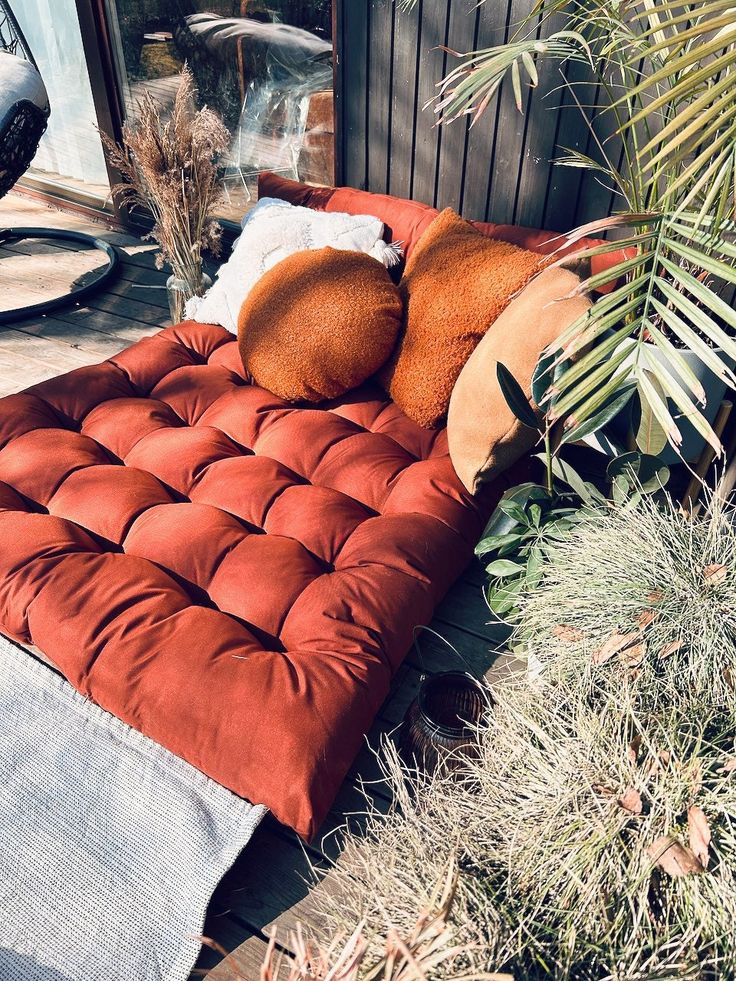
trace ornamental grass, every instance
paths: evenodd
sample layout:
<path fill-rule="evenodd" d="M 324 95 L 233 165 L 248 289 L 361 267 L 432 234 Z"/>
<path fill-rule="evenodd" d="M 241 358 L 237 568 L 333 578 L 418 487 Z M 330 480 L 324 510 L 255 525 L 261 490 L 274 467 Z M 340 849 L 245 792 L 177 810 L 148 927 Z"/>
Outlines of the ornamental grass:
<path fill-rule="evenodd" d="M 443 876 L 436 885 L 426 907 L 418 913 L 413 923 L 405 933 L 394 927 L 388 928 L 383 949 L 376 951 L 366 937 L 366 923 L 361 921 L 346 940 L 340 933 L 327 944 L 320 944 L 304 936 L 299 924 L 292 938 L 292 953 L 277 952 L 274 935 L 270 940 L 261 972 L 261 981 L 429 981 L 448 965 L 454 963 L 463 952 L 463 948 L 458 942 L 454 928 L 448 923 L 448 914 L 453 904 L 457 883 L 457 871 L 451 861 Z M 459 981 L 513 981 L 509 975 L 473 970 L 452 975 Z"/>
<path fill-rule="evenodd" d="M 478 753 L 465 758 L 460 769 L 427 777 L 408 769 L 389 745 L 382 759 L 397 800 L 389 813 L 371 812 L 365 836 L 346 834 L 343 858 L 330 874 L 331 888 L 316 893 L 330 931 L 345 932 L 360 921 L 371 950 L 381 951 L 391 925 L 409 929 L 447 861 L 457 862 L 458 877 L 450 920 L 465 950 L 452 961 L 438 965 L 431 978 L 458 978 L 471 971 L 507 971 L 519 980 L 543 978 L 586 981 L 674 978 L 711 979 L 736 976 L 736 699 L 732 687 L 735 531 L 732 512 L 719 508 L 697 522 L 682 518 L 674 508 L 645 499 L 636 506 L 616 505 L 591 514 L 569 538 L 549 552 L 539 590 L 524 599 L 515 645 L 533 651 L 545 668 L 539 682 L 518 678 L 494 691 L 495 705 L 478 734 Z"/>
<path fill-rule="evenodd" d="M 692 521 L 670 501 L 645 497 L 634 506 L 628 504 L 591 510 L 569 536 L 549 546 L 542 581 L 520 600 L 521 616 L 512 643 L 530 653 L 562 683 L 618 686 L 624 679 L 634 683 L 639 697 L 645 701 L 676 699 L 683 691 L 689 698 L 695 693 L 716 703 L 731 702 L 736 678 L 736 526 L 733 509 L 714 502 L 705 516 Z"/>

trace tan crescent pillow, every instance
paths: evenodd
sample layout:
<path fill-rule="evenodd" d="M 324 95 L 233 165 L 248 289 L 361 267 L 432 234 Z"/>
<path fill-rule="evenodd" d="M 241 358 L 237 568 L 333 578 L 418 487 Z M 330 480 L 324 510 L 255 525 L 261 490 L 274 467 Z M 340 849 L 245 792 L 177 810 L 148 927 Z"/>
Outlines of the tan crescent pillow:
<path fill-rule="evenodd" d="M 449 208 L 439 214 L 423 233 L 408 260 L 400 286 L 404 298 L 405 314 L 404 333 L 392 358 L 379 375 L 380 381 L 403 412 L 422 427 L 433 428 L 441 425 L 447 413 L 453 385 L 472 351 L 516 292 L 524 286 L 540 265 L 541 256 L 504 241 L 489 239 Z"/>
<path fill-rule="evenodd" d="M 539 435 L 518 421 L 506 402 L 497 380 L 496 368 L 498 361 L 505 365 L 531 400 L 531 380 L 540 355 L 574 320 L 591 306 L 591 300 L 583 295 L 560 300 L 579 285 L 581 279 L 566 268 L 548 268 L 533 279 L 505 309 L 475 349 L 459 375 L 451 396 L 447 428 L 450 456 L 460 480 L 471 493 L 477 492 L 481 483 L 500 474 L 533 447 Z"/>
<path fill-rule="evenodd" d="M 244 366 L 257 383 L 285 400 L 316 402 L 337 397 L 360 384 L 377 371 L 391 354 L 401 325 L 402 304 L 399 292 L 382 264 L 367 254 L 326 247 L 297 253 L 284 259 L 264 274 L 248 294 L 241 308 L 238 323 L 239 349 Z"/>

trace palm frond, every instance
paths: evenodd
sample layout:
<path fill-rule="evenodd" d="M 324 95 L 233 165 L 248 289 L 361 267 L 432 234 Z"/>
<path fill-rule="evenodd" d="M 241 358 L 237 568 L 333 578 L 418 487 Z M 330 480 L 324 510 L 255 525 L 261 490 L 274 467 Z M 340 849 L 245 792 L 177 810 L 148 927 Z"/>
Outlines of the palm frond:
<path fill-rule="evenodd" d="M 522 109 L 522 71 L 532 87 L 537 86 L 538 76 L 535 62 L 541 57 L 561 61 L 590 61 L 590 49 L 584 37 L 576 31 L 559 31 L 542 40 L 532 37 L 462 55 L 451 52 L 463 60 L 441 81 L 435 103 L 435 111 L 446 122 L 464 115 L 471 115 L 474 123 L 481 117 L 490 100 L 497 92 L 508 73 L 511 78 L 517 108 Z"/>
<path fill-rule="evenodd" d="M 676 451 L 683 441 L 676 418 L 685 418 L 719 452 L 720 443 L 703 413 L 705 392 L 684 355 L 691 352 L 729 386 L 736 386 L 733 366 L 736 361 L 736 313 L 717 292 L 723 282 L 736 284 L 736 268 L 723 254 L 713 253 L 713 235 L 704 248 L 701 232 L 674 216 L 652 216 L 650 233 L 628 238 L 635 243 L 636 255 L 624 258 L 611 268 L 584 281 L 581 290 L 601 285 L 602 277 L 625 280 L 623 284 L 607 296 L 602 297 L 558 338 L 548 351 L 562 367 L 543 400 L 550 420 L 566 419 L 571 427 L 592 416 L 615 391 L 613 383 L 625 368 L 625 378 L 635 381 L 643 404 L 661 426 Z M 598 255 L 619 249 L 618 242 L 580 252 L 582 258 L 589 251 Z M 657 348 L 666 355 L 666 367 L 654 354 Z M 569 359 L 584 350 L 576 360 Z"/>
<path fill-rule="evenodd" d="M 538 0 L 512 30 L 508 43 L 459 56 L 460 61 L 441 83 L 434 109 L 444 121 L 466 115 L 477 121 L 507 78 L 518 109 L 524 110 L 525 88 L 539 85 L 539 59 L 586 61 L 592 70 L 582 82 L 565 83 L 591 131 L 593 151 L 564 150 L 556 164 L 587 169 L 609 182 L 625 203 L 628 212 L 590 223 L 572 233 L 569 240 L 614 233 L 624 238 L 579 252 L 581 260 L 624 249 L 614 267 L 587 277 L 580 290 L 593 290 L 614 279 L 618 285 L 569 326 L 545 354 L 553 365 L 555 382 L 542 400 L 549 419 L 566 423 L 566 438 L 597 424 L 620 394 L 635 386 L 652 427 L 657 425 L 676 449 L 681 444 L 680 420 L 687 419 L 715 449 L 721 446 L 704 414 L 704 389 L 690 363 L 694 356 L 723 382 L 736 388 L 736 313 L 720 294 L 723 286 L 736 284 L 736 0 Z M 587 113 L 574 88 L 592 84 L 601 103 Z M 610 115 L 609 139 L 599 138 L 598 119 Z M 566 29 L 548 33 L 558 14 L 566 18 Z M 401 0 L 403 7 L 412 7 L 415 0 Z"/>

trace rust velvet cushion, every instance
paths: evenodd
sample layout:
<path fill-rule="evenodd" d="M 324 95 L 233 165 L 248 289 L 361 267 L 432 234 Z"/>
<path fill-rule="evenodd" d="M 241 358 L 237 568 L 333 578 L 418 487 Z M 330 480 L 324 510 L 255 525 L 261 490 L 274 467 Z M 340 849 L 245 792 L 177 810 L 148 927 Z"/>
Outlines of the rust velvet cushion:
<path fill-rule="evenodd" d="M 234 336 L 222 328 L 189 322 L 162 331 L 98 365 L 83 367 L 0 400 L 0 631 L 19 642 L 36 645 L 80 692 L 240 795 L 264 804 L 306 838 L 315 834 L 389 689 L 390 680 L 411 645 L 413 628 L 430 620 L 435 606 L 468 562 L 485 521 L 504 487 L 492 487 L 482 499 L 472 499 L 455 475 L 448 453 L 446 431 L 423 431 L 404 416 L 374 383 L 318 408 L 293 406 L 247 380 Z"/>
<path fill-rule="evenodd" d="M 428 227 L 409 259 L 401 283 L 405 312 L 404 330 L 396 350 L 379 377 L 396 404 L 421 427 L 430 428 L 438 426 L 446 416 L 454 383 L 474 348 L 513 296 L 539 268 L 540 256 L 505 242 L 487 239 L 450 209 L 446 209 Z"/>
<path fill-rule="evenodd" d="M 580 315 L 590 307 L 591 301 L 585 294 L 567 298 L 580 284 L 580 279 L 571 271 L 560 268 L 548 268 L 535 277 L 506 308 L 476 348 L 458 377 L 451 397 L 447 429 L 450 454 L 454 467 L 464 486 L 472 493 L 476 493 L 482 483 L 499 475 L 534 446 L 539 435 L 518 421 L 507 404 L 497 381 L 496 367 L 499 361 L 507 367 L 529 398 L 533 408 L 537 410 L 531 399 L 531 381 L 540 354 Z"/>
<path fill-rule="evenodd" d="M 257 384 L 286 400 L 315 402 L 339 396 L 362 383 L 382 366 L 393 350 L 401 324 L 403 302 L 384 265 L 368 255 L 327 247 L 322 249 L 299 252 L 284 259 L 263 275 L 250 292 L 241 308 L 238 324 L 239 347 L 243 363 Z"/>
<path fill-rule="evenodd" d="M 326 187 L 309 185 L 268 172 L 261 172 L 258 181 L 259 196 L 274 197 L 317 210 L 373 215 L 384 223 L 384 236 L 387 241 L 401 241 L 404 255 L 407 261 L 423 234 L 439 213 L 435 208 L 423 203 L 386 194 L 381 194 L 348 187 Z M 471 221 L 472 226 L 489 238 L 507 241 L 526 249 L 547 255 L 555 252 L 557 258 L 602 244 L 604 240 L 584 237 L 572 242 L 565 233 L 520 226 L 490 222 Z M 596 256 L 591 259 L 591 274 L 597 274 L 622 261 L 627 256 L 623 250 Z M 607 293 L 616 285 L 612 282 L 598 286 L 597 292 Z"/>

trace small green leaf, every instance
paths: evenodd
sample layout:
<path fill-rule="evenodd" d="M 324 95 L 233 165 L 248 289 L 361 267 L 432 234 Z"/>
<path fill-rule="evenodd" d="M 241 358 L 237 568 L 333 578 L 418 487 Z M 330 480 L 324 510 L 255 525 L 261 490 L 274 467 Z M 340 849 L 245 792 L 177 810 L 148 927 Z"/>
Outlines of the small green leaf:
<path fill-rule="evenodd" d="M 665 487 L 670 477 L 670 471 L 669 467 L 662 463 L 659 458 L 644 454 L 640 463 L 639 480 L 639 488 L 643 494 L 648 494 L 655 493 Z"/>
<path fill-rule="evenodd" d="M 615 483 L 616 479 L 623 478 L 631 485 L 637 486 L 641 492 L 648 494 L 657 492 L 665 486 L 670 476 L 669 468 L 656 456 L 633 451 L 621 455 L 610 462 L 606 471 L 608 479 Z"/>
<path fill-rule="evenodd" d="M 632 397 L 636 388 L 636 383 L 626 383 L 623 387 L 621 394 L 611 401 L 598 412 L 580 424 L 566 431 L 561 442 L 566 443 L 578 440 L 597 431 L 608 423 L 622 410 Z"/>
<path fill-rule="evenodd" d="M 489 589 L 488 594 L 488 604 L 491 610 L 498 618 L 502 618 L 514 609 L 515 604 L 513 599 L 508 597 L 505 592 Z"/>
<path fill-rule="evenodd" d="M 491 516 L 483 533 L 483 537 L 495 536 L 518 531 L 519 523 L 516 518 L 505 513 L 500 504 L 509 501 L 515 502 L 523 507 L 531 500 L 547 501 L 549 497 L 545 488 L 540 485 L 531 482 L 527 482 L 516 486 L 505 492 L 496 509 Z M 528 523 L 524 513 L 522 525 L 526 527 Z"/>
<path fill-rule="evenodd" d="M 502 499 L 497 506 L 502 512 L 515 520 L 520 525 L 527 527 L 529 524 L 529 518 L 524 508 L 514 501 Z"/>
<path fill-rule="evenodd" d="M 644 453 L 651 454 L 656 456 L 662 452 L 667 444 L 667 433 L 661 425 L 646 398 L 641 398 L 641 416 L 635 439 L 637 447 Z M 653 375 L 648 379 L 659 391 L 660 397 L 665 398 L 659 383 Z"/>
<path fill-rule="evenodd" d="M 511 535 L 507 543 L 497 549 L 497 554 L 499 558 L 507 557 L 516 553 L 519 552 L 523 545 L 524 540 L 523 536 L 517 536 Z"/>
<path fill-rule="evenodd" d="M 489 576 L 494 577 L 503 578 L 517 575 L 523 572 L 525 567 L 519 563 L 513 562 L 507 559 L 498 559 L 487 566 L 486 571 Z"/>
<path fill-rule="evenodd" d="M 492 552 L 500 551 L 510 546 L 517 547 L 523 539 L 521 535 L 513 533 L 501 534 L 503 535 L 489 536 L 485 537 L 476 545 L 475 554 L 479 556 Z"/>
<path fill-rule="evenodd" d="M 605 503 L 605 498 L 594 485 L 586 481 L 567 463 L 557 456 L 552 459 L 552 469 L 555 476 L 569 486 L 585 504 Z"/>
<path fill-rule="evenodd" d="M 614 503 L 621 504 L 625 502 L 629 495 L 630 490 L 630 486 L 629 482 L 625 476 L 620 475 L 615 478 L 612 487 L 612 494 Z"/>
<path fill-rule="evenodd" d="M 539 422 L 529 403 L 528 399 L 523 390 L 512 374 L 502 363 L 498 361 L 496 370 L 498 382 L 505 400 L 507 404 L 517 419 L 529 428 L 541 432 Z"/>

